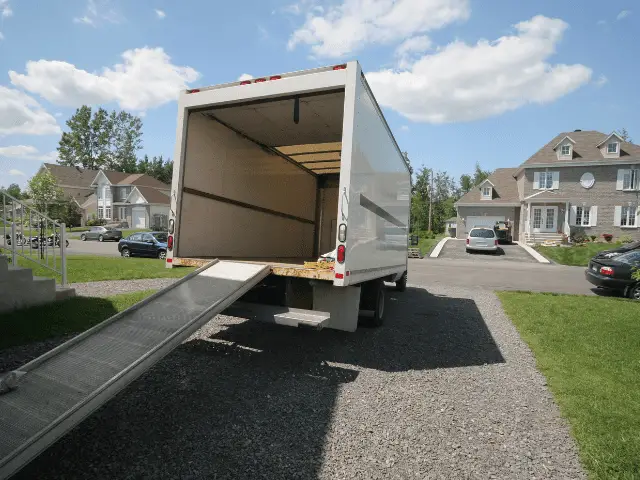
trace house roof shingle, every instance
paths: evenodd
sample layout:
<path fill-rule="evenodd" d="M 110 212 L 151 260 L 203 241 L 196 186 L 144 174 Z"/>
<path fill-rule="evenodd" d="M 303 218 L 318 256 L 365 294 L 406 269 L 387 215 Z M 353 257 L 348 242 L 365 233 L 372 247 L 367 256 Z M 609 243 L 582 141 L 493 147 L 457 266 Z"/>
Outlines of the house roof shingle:
<path fill-rule="evenodd" d="M 542 164 L 560 164 L 574 162 L 591 162 L 608 160 L 602 154 L 597 145 L 611 135 L 596 131 L 574 131 L 560 133 L 539 150 L 522 164 L 522 168 Z M 559 159 L 554 148 L 556 145 L 568 135 L 575 143 L 573 146 L 573 158 L 567 159 Z M 627 142 L 621 142 L 620 154 L 620 158 L 629 157 L 636 159 L 640 159 L 640 146 Z"/>
<path fill-rule="evenodd" d="M 169 205 L 170 201 L 170 197 L 167 195 L 156 189 L 151 187 L 138 186 L 136 187 L 148 203 L 155 204 L 164 204 Z"/>
<path fill-rule="evenodd" d="M 508 203 L 510 204 L 519 202 L 519 197 L 517 183 L 514 176 L 518 169 L 516 168 L 498 168 L 488 178 L 494 186 L 494 196 L 492 200 L 481 200 L 480 186 L 476 186 L 460 198 L 457 203 L 461 204 L 470 203 L 486 203 L 487 207 Z"/>
<path fill-rule="evenodd" d="M 55 164 L 44 163 L 44 167 L 56 178 L 58 185 L 67 185 L 75 187 L 82 187 L 89 188 L 99 170 L 85 169 L 78 167 L 72 167 Z"/>
<path fill-rule="evenodd" d="M 134 174 L 122 172 L 103 170 L 103 172 L 107 177 L 110 182 L 114 185 L 131 185 L 149 187 L 164 189 L 168 189 L 170 186 L 160 181 L 155 178 L 145 174 Z"/>

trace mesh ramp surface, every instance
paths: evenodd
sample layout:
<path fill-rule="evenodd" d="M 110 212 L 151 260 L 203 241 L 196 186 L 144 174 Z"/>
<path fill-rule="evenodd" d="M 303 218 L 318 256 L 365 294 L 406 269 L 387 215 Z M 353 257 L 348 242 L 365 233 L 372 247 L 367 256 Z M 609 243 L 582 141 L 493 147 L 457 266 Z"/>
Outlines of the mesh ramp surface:
<path fill-rule="evenodd" d="M 223 310 L 270 273 L 268 266 L 224 261 L 214 261 L 173 285 L 157 293 L 148 299 L 105 321 L 19 369 L 27 374 L 21 377 L 17 388 L 0 396 L 0 478 L 7 478 L 141 374 L 172 350 L 215 315 Z"/>

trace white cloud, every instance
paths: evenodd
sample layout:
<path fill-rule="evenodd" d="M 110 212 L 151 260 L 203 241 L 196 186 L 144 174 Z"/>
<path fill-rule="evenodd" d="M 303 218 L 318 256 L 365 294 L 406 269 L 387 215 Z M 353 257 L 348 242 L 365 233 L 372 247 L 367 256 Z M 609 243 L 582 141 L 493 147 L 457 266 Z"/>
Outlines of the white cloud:
<path fill-rule="evenodd" d="M 617 15 L 616 19 L 619 20 L 621 20 L 627 17 L 631 14 L 631 11 L 629 10 L 623 10 Z"/>
<path fill-rule="evenodd" d="M 0 4 L 1 9 L 1 13 L 0 14 L 2 18 L 7 18 L 12 16 L 13 15 L 13 11 L 8 3 L 5 2 L 4 4 Z"/>
<path fill-rule="evenodd" d="M 396 48 L 395 53 L 399 60 L 399 66 L 402 68 L 406 68 L 411 64 L 411 59 L 415 54 L 422 53 L 430 49 L 431 45 L 431 41 L 428 36 L 424 35 L 413 37 L 406 40 Z"/>
<path fill-rule="evenodd" d="M 19 170 L 15 169 L 10 169 L 9 171 L 9 175 L 12 176 L 25 176 L 27 175 L 23 172 Z"/>
<path fill-rule="evenodd" d="M 293 49 L 299 44 L 309 44 L 314 55 L 326 57 L 339 57 L 354 51 L 369 43 L 388 43 L 441 28 L 453 22 L 467 19 L 470 13 L 469 0 L 342 0 L 341 5 L 329 7 L 322 13 L 312 9 L 307 15 L 304 25 L 295 31 L 289 39 L 288 48 Z"/>
<path fill-rule="evenodd" d="M 25 74 L 9 71 L 11 82 L 15 85 L 37 94 L 54 104 L 71 107 L 76 107 L 86 104 L 101 104 L 116 102 L 122 109 L 141 110 L 159 106 L 176 99 L 180 91 L 187 88 L 187 84 L 198 79 L 200 74 L 192 68 L 174 65 L 162 48 L 144 48 L 128 50 L 122 54 L 123 63 L 115 65 L 111 68 L 105 68 L 101 74 L 86 72 L 67 62 L 43 60 L 27 62 Z"/>
<path fill-rule="evenodd" d="M 0 136 L 12 134 L 31 134 L 36 135 L 59 134 L 61 130 L 54 117 L 44 110 L 36 100 L 20 91 L 2 86 L 0 86 Z"/>
<path fill-rule="evenodd" d="M 601 26 L 605 26 L 607 25 L 607 21 L 603 19 L 597 21 L 597 25 Z"/>
<path fill-rule="evenodd" d="M 155 12 L 158 18 L 160 19 L 164 19 L 166 17 L 166 13 L 162 10 L 158 9 L 155 9 Z"/>
<path fill-rule="evenodd" d="M 409 126 L 407 125 L 402 125 L 400 128 L 400 130 L 405 131 L 409 131 Z"/>
<path fill-rule="evenodd" d="M 61 117 L 63 114 L 61 112 L 57 112 L 53 115 L 57 118 Z"/>
<path fill-rule="evenodd" d="M 16 146 L 0 147 L 0 157 L 16 158 L 30 160 L 55 161 L 58 157 L 57 151 L 54 151 L 44 154 L 38 151 L 38 149 L 32 146 L 20 145 L 16 145 Z"/>
<path fill-rule="evenodd" d="M 73 18 L 74 23 L 84 24 L 96 27 L 99 22 L 104 21 L 115 24 L 120 23 L 125 19 L 111 4 L 112 0 L 87 0 L 87 4 L 85 8 L 85 12 L 83 16 Z"/>
<path fill-rule="evenodd" d="M 4 36 L 1 31 L 0 33 L 0 42 L 2 39 L 3 41 L 5 37 Z"/>
<path fill-rule="evenodd" d="M 604 84 L 608 83 L 608 79 L 604 74 L 600 74 L 596 81 L 594 82 L 596 86 L 600 87 L 606 85 Z"/>
<path fill-rule="evenodd" d="M 367 74 L 367 79 L 380 103 L 415 121 L 441 123 L 475 120 L 501 114 L 529 103 L 549 103 L 573 91 L 590 80 L 592 73 L 591 69 L 583 65 L 548 64 L 547 60 L 554 52 L 568 26 L 563 20 L 538 16 L 515 25 L 516 33 L 493 41 L 482 40 L 472 46 L 459 41 L 454 42 L 432 54 L 422 56 L 406 70 L 382 70 Z"/>
<path fill-rule="evenodd" d="M 238 77 L 238 81 L 241 81 L 250 80 L 254 78 L 252 75 L 245 73 L 244 73 Z"/>

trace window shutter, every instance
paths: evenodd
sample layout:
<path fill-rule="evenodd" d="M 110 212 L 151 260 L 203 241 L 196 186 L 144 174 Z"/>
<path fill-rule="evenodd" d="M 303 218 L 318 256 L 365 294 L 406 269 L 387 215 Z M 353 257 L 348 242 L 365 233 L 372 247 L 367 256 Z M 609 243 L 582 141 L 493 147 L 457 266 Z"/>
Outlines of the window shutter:
<path fill-rule="evenodd" d="M 554 171 L 556 172 L 552 172 L 552 189 L 559 189 L 559 171 Z"/>
<path fill-rule="evenodd" d="M 590 209 L 590 219 L 589 217 L 590 222 L 590 226 L 597 226 L 597 206 L 592 206 Z"/>
<path fill-rule="evenodd" d="M 622 207 L 620 206 L 615 206 L 614 217 L 614 226 L 621 226 L 621 221 Z"/>
<path fill-rule="evenodd" d="M 577 207 L 578 206 L 573 205 L 572 207 L 571 205 L 570 216 L 570 220 L 569 222 L 571 226 L 575 226 L 576 225 Z"/>
<path fill-rule="evenodd" d="M 623 169 L 619 169 L 618 171 L 616 187 L 616 190 L 623 190 L 623 188 L 624 176 L 626 171 Z"/>
<path fill-rule="evenodd" d="M 534 172 L 534 176 L 533 189 L 535 190 L 540 189 L 540 172 Z M 619 188 L 622 189 L 622 188 L 623 187 Z"/>

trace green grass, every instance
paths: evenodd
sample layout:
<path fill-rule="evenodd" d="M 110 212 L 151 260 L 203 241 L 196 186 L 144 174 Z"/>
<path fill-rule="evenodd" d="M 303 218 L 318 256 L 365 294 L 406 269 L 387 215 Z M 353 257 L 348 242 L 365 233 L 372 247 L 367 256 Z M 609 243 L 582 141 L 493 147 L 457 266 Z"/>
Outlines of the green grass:
<path fill-rule="evenodd" d="M 540 246 L 536 247 L 537 251 L 554 262 L 565 265 L 578 266 L 587 266 L 589 261 L 594 255 L 603 250 L 613 249 L 622 245 L 618 243 L 587 243 L 580 246 L 564 247 L 550 247 Z"/>
<path fill-rule="evenodd" d="M 498 292 L 499 296 L 507 313 L 511 318 L 522 337 L 534 352 L 538 367 L 545 376 L 563 415 L 570 421 L 572 433 L 577 442 L 583 463 L 593 479 L 639 479 L 640 473 L 640 303 L 625 299 L 514 292 Z"/>
<path fill-rule="evenodd" d="M 0 350 L 6 348 L 30 343 L 64 335 L 81 332 L 93 326 L 142 300 L 154 292 L 154 290 L 122 294 L 107 298 L 77 297 L 47 305 L 35 307 L 6 314 L 0 314 Z"/>
<path fill-rule="evenodd" d="M 423 255 L 425 255 L 429 253 L 441 239 L 445 237 L 445 234 L 439 234 L 433 239 L 421 238 L 418 243 L 418 247 Z"/>
<path fill-rule="evenodd" d="M 157 259 L 145 258 L 130 258 L 82 255 L 68 255 L 67 260 L 67 275 L 69 283 L 75 283 L 114 280 L 124 280 L 154 278 L 180 278 L 193 271 L 194 267 L 176 267 L 169 269 L 165 267 L 165 262 Z M 18 257 L 19 266 L 31 268 L 34 275 L 53 278 L 55 274 L 51 271 L 28 260 Z M 53 263 L 50 256 L 49 262 L 52 267 Z"/>

